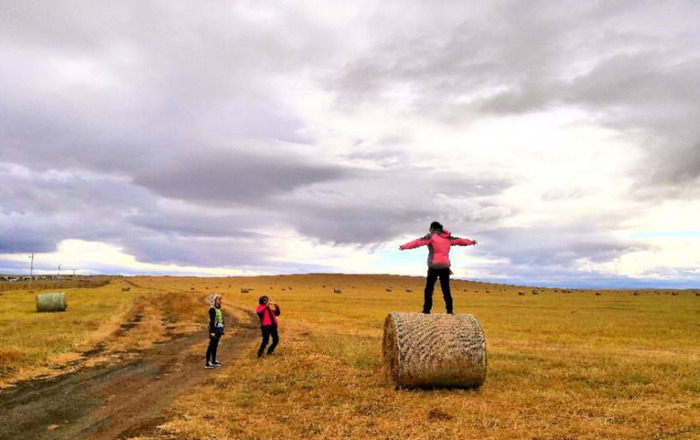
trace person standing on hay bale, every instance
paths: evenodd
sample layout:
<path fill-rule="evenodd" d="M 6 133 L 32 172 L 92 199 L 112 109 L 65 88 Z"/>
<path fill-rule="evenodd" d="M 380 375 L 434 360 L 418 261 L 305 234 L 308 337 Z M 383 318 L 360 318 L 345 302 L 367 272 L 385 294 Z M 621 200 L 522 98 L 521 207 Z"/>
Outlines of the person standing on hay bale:
<path fill-rule="evenodd" d="M 279 342 L 277 315 L 280 316 L 281 312 L 279 305 L 272 301 L 266 296 L 259 297 L 259 304 L 256 310 L 256 313 L 260 319 L 262 335 L 262 341 L 257 354 L 258 359 L 262 356 L 269 341 L 270 337 L 272 337 L 272 343 L 267 351 L 267 355 L 272 355 Z M 274 310 L 270 307 L 274 306 Z"/>
<path fill-rule="evenodd" d="M 209 333 L 210 339 L 206 354 L 206 361 L 205 368 L 210 369 L 218 367 L 222 365 L 219 361 L 216 360 L 218 344 L 221 337 L 224 333 L 224 322 L 221 307 L 222 297 L 217 294 L 212 294 L 210 297 L 211 306 L 209 310 Z"/>
<path fill-rule="evenodd" d="M 417 248 L 423 246 L 428 246 L 429 252 L 427 263 L 428 263 L 428 270 L 424 295 L 423 313 L 430 314 L 432 307 L 432 299 L 435 282 L 439 277 L 447 313 L 452 315 L 453 311 L 453 302 L 451 294 L 449 281 L 452 273 L 450 269 L 451 264 L 449 258 L 449 254 L 451 246 L 462 246 L 477 245 L 476 241 L 468 239 L 455 237 L 438 222 L 434 221 L 430 226 L 429 233 L 422 237 L 400 246 L 400 251 Z"/>

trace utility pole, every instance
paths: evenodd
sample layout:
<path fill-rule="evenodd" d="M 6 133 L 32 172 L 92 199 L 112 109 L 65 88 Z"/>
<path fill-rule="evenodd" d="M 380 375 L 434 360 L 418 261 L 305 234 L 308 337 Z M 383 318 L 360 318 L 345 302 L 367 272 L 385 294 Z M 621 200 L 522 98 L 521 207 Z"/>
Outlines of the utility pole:
<path fill-rule="evenodd" d="M 34 253 L 32 253 L 30 257 L 30 274 L 29 285 L 28 290 L 31 290 L 32 286 L 33 274 L 33 267 L 34 257 Z"/>

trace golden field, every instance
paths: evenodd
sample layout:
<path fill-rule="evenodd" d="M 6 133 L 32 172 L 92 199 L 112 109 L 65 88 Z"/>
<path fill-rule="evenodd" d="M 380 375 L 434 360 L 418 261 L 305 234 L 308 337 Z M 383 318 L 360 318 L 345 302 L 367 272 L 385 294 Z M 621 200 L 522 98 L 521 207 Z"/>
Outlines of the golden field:
<path fill-rule="evenodd" d="M 276 356 L 260 360 L 255 358 L 256 343 L 233 364 L 216 371 L 209 382 L 197 387 L 174 403 L 174 418 L 160 427 L 158 439 L 257 439 L 278 438 L 427 439 L 450 438 L 508 439 L 700 439 L 700 298 L 693 292 L 640 291 L 636 297 L 632 291 L 577 291 L 566 294 L 543 288 L 534 296 L 530 289 L 454 281 L 455 313 L 473 313 L 480 319 L 486 334 L 489 368 L 485 384 L 480 390 L 448 390 L 396 391 L 386 379 L 382 368 L 381 343 L 383 321 L 390 311 L 419 311 L 422 304 L 422 277 L 312 275 L 271 277 L 211 279 L 157 278 L 136 280 L 143 287 L 195 289 L 200 292 L 224 292 L 226 305 L 252 310 L 259 295 L 266 294 L 281 304 L 281 343 Z M 437 286 L 433 312 L 440 312 L 443 305 Z M 246 295 L 239 292 L 243 285 L 255 289 Z M 333 294 L 333 287 L 342 287 L 342 294 Z"/>
<path fill-rule="evenodd" d="M 0 357 L 5 382 L 17 380 L 27 368 L 47 368 L 47 364 L 59 365 L 72 355 L 100 344 L 116 351 L 159 340 L 175 322 L 185 331 L 202 327 L 208 306 L 201 299 L 212 292 L 224 293 L 224 304 L 240 321 L 247 321 L 245 311 L 253 311 L 260 295 L 266 294 L 281 305 L 281 343 L 274 356 L 260 360 L 254 356 L 259 341 L 250 342 L 236 358 L 172 402 L 168 419 L 153 432 L 133 439 L 443 439 L 700 439 L 700 298 L 695 291 L 638 291 L 596 291 L 540 289 L 534 296 L 531 288 L 452 281 L 456 313 L 476 314 L 485 331 L 488 355 L 488 372 L 485 384 L 479 390 L 395 390 L 383 372 L 381 345 L 384 318 L 392 311 L 420 312 L 424 278 L 375 275 L 298 275 L 242 278 L 129 277 L 133 287 L 130 292 L 120 292 L 121 279 L 101 288 L 69 291 L 69 312 L 54 314 L 34 314 L 33 296 L 25 292 L 4 293 L 0 304 Z M 139 312 L 152 325 L 138 336 L 119 340 L 119 327 Z M 444 311 L 438 283 L 432 313 Z M 227 350 L 235 331 L 222 338 L 220 352 Z M 240 293 L 241 286 L 254 288 L 250 293 Z M 333 288 L 342 287 L 342 294 L 333 294 Z"/>

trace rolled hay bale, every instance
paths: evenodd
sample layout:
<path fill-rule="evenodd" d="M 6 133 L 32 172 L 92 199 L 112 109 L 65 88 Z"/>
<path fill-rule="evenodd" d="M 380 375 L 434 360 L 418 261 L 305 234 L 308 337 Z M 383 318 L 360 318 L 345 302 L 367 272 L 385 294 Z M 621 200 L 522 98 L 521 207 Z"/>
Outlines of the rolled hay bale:
<path fill-rule="evenodd" d="M 481 386 L 486 378 L 487 361 L 485 339 L 481 325 L 475 316 L 466 314 L 456 315 L 447 314 L 391 313 L 386 318 L 384 327 L 383 348 L 384 358 L 388 373 L 396 388 L 447 387 L 471 388 Z"/>
<path fill-rule="evenodd" d="M 240 291 L 242 292 L 240 293 L 248 293 L 250 292 L 250 288 L 246 287 L 241 287 Z"/>
<path fill-rule="evenodd" d="M 392 288 L 390 287 L 388 287 L 384 290 L 386 290 L 386 292 L 392 292 Z"/>
<path fill-rule="evenodd" d="M 121 290 L 122 292 L 126 292 L 130 291 L 130 286 L 128 285 L 122 285 Z"/>
<path fill-rule="evenodd" d="M 342 293 L 342 289 L 340 288 L 334 288 L 334 293 L 338 294 Z"/>
<path fill-rule="evenodd" d="M 409 293 L 411 293 L 414 291 L 411 289 L 406 289 L 405 291 Z"/>
<path fill-rule="evenodd" d="M 522 296 L 525 295 L 525 292 L 522 291 L 518 291 L 518 295 Z"/>
<path fill-rule="evenodd" d="M 600 292 L 596 292 L 595 294 L 596 296 L 600 296 L 603 294 Z"/>
<path fill-rule="evenodd" d="M 54 293 L 46 293 L 37 295 L 37 312 L 61 312 L 67 310 L 67 305 L 65 296 L 65 292 L 56 292 Z"/>

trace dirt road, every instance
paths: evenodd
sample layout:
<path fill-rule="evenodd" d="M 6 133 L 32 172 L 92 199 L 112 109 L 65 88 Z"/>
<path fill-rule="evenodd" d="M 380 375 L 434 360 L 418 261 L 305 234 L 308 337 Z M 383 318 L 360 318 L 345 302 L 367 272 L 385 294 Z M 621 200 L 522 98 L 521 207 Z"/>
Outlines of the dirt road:
<path fill-rule="evenodd" d="M 217 370 L 204 370 L 204 350 L 195 350 L 206 338 L 206 332 L 202 331 L 179 337 L 139 353 L 137 357 L 115 364 L 99 366 L 60 376 L 53 379 L 28 382 L 0 394 L 0 440 L 31 439 L 114 439 L 146 433 L 169 418 L 167 408 L 175 397 L 215 374 Z M 235 333 L 224 337 L 219 352 L 219 360 L 224 364 L 223 368 L 243 350 L 248 347 L 258 332 L 251 313 L 250 322 L 234 323 Z M 227 322 L 235 322 L 229 317 Z"/>

